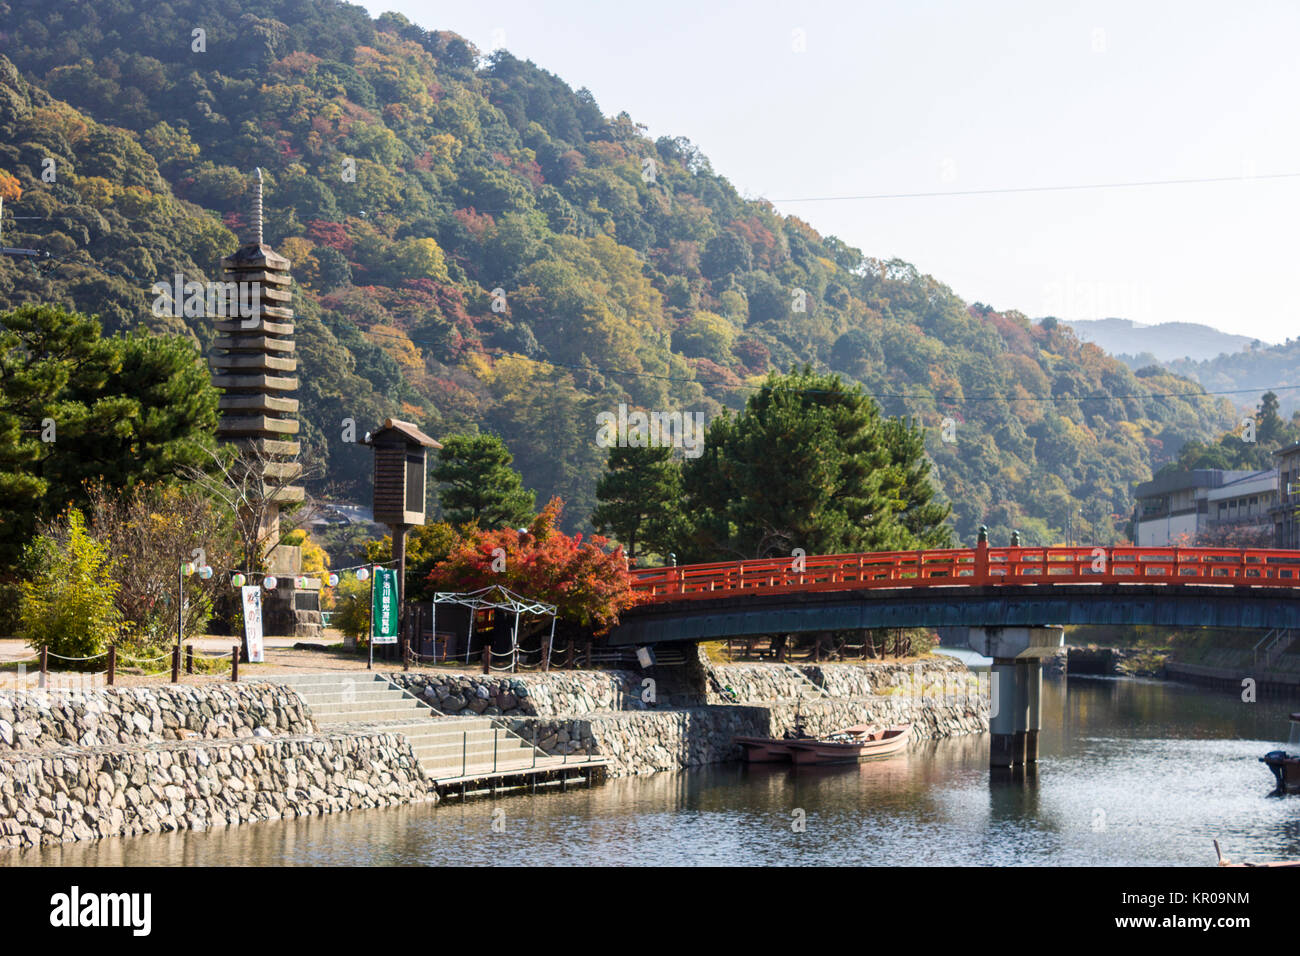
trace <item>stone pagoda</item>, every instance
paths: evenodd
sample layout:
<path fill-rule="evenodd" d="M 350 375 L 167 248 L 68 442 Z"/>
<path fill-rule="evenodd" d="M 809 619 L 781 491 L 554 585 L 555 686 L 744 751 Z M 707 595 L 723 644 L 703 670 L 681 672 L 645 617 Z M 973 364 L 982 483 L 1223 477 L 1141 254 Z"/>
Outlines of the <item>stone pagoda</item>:
<path fill-rule="evenodd" d="M 262 175 L 257 169 L 252 218 L 244 244 L 221 262 L 228 291 L 238 287 L 238 296 L 228 293 L 225 301 L 239 303 L 214 322 L 218 333 L 210 360 L 214 386 L 223 392 L 219 402 L 220 419 L 217 431 L 219 439 L 254 449 L 263 482 L 262 495 L 273 497 L 259 533 L 271 548 L 268 573 L 277 577 L 277 588 L 264 594 L 264 630 L 265 634 L 314 637 L 320 634 L 319 580 L 296 581 L 301 572 L 301 548 L 275 545 L 280 539 L 279 505 L 303 501 L 304 488 L 290 483 L 300 475 L 298 399 L 291 397 L 297 387 L 290 263 L 263 242 Z"/>

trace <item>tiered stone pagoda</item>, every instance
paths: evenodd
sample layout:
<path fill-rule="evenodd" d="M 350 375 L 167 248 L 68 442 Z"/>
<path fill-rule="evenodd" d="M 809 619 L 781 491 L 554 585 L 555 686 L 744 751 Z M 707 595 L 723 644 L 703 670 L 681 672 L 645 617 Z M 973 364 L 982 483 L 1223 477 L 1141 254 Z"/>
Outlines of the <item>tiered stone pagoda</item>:
<path fill-rule="evenodd" d="M 264 495 L 274 497 L 260 532 L 270 547 L 279 541 L 279 505 L 303 501 L 304 488 L 288 483 L 300 476 L 298 399 L 291 397 L 297 387 L 290 263 L 263 242 L 262 177 L 258 168 L 251 223 L 243 246 L 222 261 L 225 282 L 239 284 L 238 303 L 253 304 L 248 312 L 218 317 L 215 326 L 219 334 L 210 359 L 214 386 L 222 391 L 217 436 L 222 440 L 255 448 L 260 454 Z M 318 581 L 309 580 L 305 589 L 295 586 L 295 578 L 301 574 L 301 549 L 279 545 L 270 554 L 269 573 L 277 576 L 277 589 L 264 593 L 264 632 L 275 635 L 318 636 L 321 628 Z"/>

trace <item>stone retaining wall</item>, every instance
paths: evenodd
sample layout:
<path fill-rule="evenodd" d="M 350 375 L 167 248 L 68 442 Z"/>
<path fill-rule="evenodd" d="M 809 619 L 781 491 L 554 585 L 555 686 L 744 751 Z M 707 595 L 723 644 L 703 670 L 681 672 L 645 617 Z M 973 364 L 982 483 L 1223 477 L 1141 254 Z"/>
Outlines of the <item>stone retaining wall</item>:
<path fill-rule="evenodd" d="M 909 723 L 917 740 L 985 732 L 988 728 L 987 700 L 977 693 L 940 697 L 882 696 L 771 701 L 762 705 L 728 704 L 659 711 L 595 713 L 573 718 L 506 718 L 505 723 L 515 733 L 551 754 L 604 756 L 610 760 L 609 774 L 616 776 L 650 773 L 739 759 L 741 749 L 732 742 L 735 736 L 779 736 L 792 729 L 798 714 L 807 733 L 821 734 L 859 723 L 886 726 Z"/>
<path fill-rule="evenodd" d="M 399 672 L 384 675 L 394 683 L 427 701 L 434 708 L 447 714 L 498 716 L 554 716 L 580 714 L 606 710 L 645 709 L 639 698 L 642 675 L 631 671 L 557 671 L 502 676 L 451 674 L 428 675 Z"/>
<path fill-rule="evenodd" d="M 955 693 L 964 688 L 973 676 L 961 661 L 947 657 L 936 657 L 917 662 L 868 661 L 859 663 L 802 663 L 783 666 L 769 663 L 711 665 L 715 686 L 730 686 L 741 702 L 778 700 L 818 697 L 817 687 L 833 698 L 861 697 L 897 693 L 917 695 Z M 709 702 L 723 702 L 724 698 L 711 689 Z"/>
<path fill-rule="evenodd" d="M 401 735 L 382 733 L 333 733 L 328 736 L 261 738 L 227 741 L 198 740 L 127 747 L 82 747 L 0 754 L 0 848 L 18 848 L 68 841 L 212 827 L 438 799 L 431 783 L 416 762 L 409 746 Z"/>
<path fill-rule="evenodd" d="M 8 750 L 47 750 L 77 745 L 89 747 L 116 744 L 137 744 L 194 738 L 218 739 L 253 736 L 313 733 L 316 729 L 299 696 L 281 685 L 260 682 L 113 688 L 105 688 L 88 693 L 32 690 L 0 693 L 0 754 Z"/>

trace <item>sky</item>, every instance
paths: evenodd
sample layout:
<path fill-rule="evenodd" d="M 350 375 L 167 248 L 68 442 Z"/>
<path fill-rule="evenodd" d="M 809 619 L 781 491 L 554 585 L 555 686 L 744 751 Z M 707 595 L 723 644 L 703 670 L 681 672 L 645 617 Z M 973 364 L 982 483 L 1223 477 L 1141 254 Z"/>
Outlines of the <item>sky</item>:
<path fill-rule="evenodd" d="M 969 301 L 1069 320 L 1121 317 L 1143 323 L 1194 322 L 1276 343 L 1295 335 L 1300 300 L 1288 291 L 1300 248 L 1295 221 L 1300 205 L 1300 57 L 1300 4 L 1259 2 L 1231 5 L 1191 2 L 816 2 L 581 2 L 577 0 L 475 0 L 473 4 L 412 0 L 363 0 L 372 16 L 393 9 L 424 28 L 456 31 L 486 53 L 499 46 L 591 92 L 607 116 L 626 111 L 653 136 L 687 136 L 746 197 L 762 198 L 874 257 L 906 259 Z M 1181 180 L 1226 179 L 1211 183 L 913 198 L 855 199 L 845 197 Z"/>

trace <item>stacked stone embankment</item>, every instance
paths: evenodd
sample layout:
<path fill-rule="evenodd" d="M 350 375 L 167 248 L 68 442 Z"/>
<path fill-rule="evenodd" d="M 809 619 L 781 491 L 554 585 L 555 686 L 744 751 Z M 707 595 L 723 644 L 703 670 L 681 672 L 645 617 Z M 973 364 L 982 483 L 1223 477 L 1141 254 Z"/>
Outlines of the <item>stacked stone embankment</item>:
<path fill-rule="evenodd" d="M 398 725 L 317 725 L 304 698 L 282 683 L 253 682 L 107 689 L 86 693 L 0 692 L 0 848 L 18 848 L 81 839 L 212 827 L 438 799 L 433 781 Z M 915 663 L 714 665 L 695 656 L 674 670 L 530 673 L 504 676 L 401 673 L 383 675 L 445 714 L 490 717 L 550 755 L 589 755 L 607 758 L 613 775 L 645 774 L 738 759 L 737 735 L 781 736 L 798 721 L 816 735 L 858 722 L 883 726 L 909 722 L 920 740 L 987 730 L 987 698 L 961 662 L 943 659 Z"/>
<path fill-rule="evenodd" d="M 376 730 L 318 732 L 300 696 L 276 684 L 245 684 L 106 689 L 85 694 L 0 693 L 0 848 L 18 848 L 75 840 L 214 827 L 437 799 L 432 782 L 422 771 L 404 735 Z"/>
<path fill-rule="evenodd" d="M 542 716 L 575 715 L 608 710 L 642 710 L 647 707 L 640 699 L 641 674 L 618 670 L 593 672 L 558 671 L 503 676 L 455 674 L 426 674 L 399 672 L 386 675 L 392 682 L 428 702 L 431 707 L 445 714 L 467 716 Z"/>
<path fill-rule="evenodd" d="M 278 685 L 263 683 L 244 683 L 124 688 L 106 688 L 89 693 L 31 692 L 0 693 L 0 750 L 55 749 L 72 745 L 90 746 L 145 743 L 196 738 L 216 739 L 275 734 L 309 734 L 317 730 L 301 699 Z"/>
<path fill-rule="evenodd" d="M 807 733 L 820 734 L 856 724 L 883 726 L 910 724 L 917 740 L 986 732 L 988 725 L 987 700 L 974 677 L 959 660 L 939 659 L 907 664 L 890 663 L 794 665 L 752 664 L 711 665 L 707 706 L 679 708 L 647 706 L 637 698 L 638 709 L 561 714 L 516 714 L 504 720 L 508 727 L 549 753 L 600 756 L 610 760 L 610 775 L 633 775 L 685 768 L 738 759 L 741 751 L 733 742 L 735 736 L 781 736 L 800 719 Z M 528 685 L 535 678 L 521 678 Z"/>

